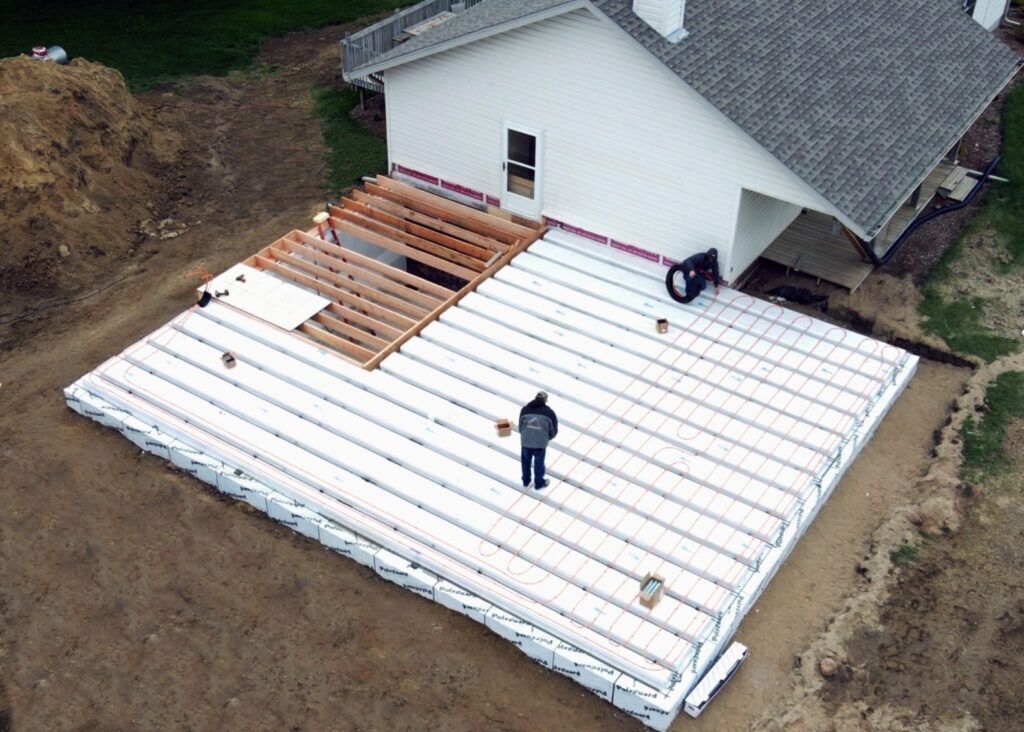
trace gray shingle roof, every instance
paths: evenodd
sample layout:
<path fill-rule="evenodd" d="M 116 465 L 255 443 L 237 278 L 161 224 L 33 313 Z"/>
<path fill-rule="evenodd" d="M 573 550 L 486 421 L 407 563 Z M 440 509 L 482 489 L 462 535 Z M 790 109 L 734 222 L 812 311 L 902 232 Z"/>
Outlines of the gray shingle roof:
<path fill-rule="evenodd" d="M 687 0 L 685 19 L 687 38 L 671 44 L 633 13 L 631 0 L 590 0 L 601 11 L 869 235 L 875 232 L 1018 67 L 1019 57 L 961 11 L 957 0 Z M 395 49 L 390 55 L 398 57 L 487 27 L 553 8 L 568 0 L 488 0 L 430 32 Z"/>

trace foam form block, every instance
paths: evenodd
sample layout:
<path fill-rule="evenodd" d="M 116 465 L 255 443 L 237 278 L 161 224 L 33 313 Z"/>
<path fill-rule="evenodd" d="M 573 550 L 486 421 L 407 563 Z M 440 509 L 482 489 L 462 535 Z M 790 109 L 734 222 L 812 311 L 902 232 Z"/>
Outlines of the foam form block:
<path fill-rule="evenodd" d="M 527 655 L 548 668 L 552 668 L 554 663 L 554 651 L 558 643 L 557 639 L 522 619 L 499 608 L 492 608 L 486 615 L 486 624 L 489 629 L 513 643 Z"/>
<path fill-rule="evenodd" d="M 320 528 L 320 542 L 334 551 L 371 568 L 375 568 L 375 554 L 381 550 L 380 546 L 351 532 L 335 523 L 327 521 Z"/>
<path fill-rule="evenodd" d="M 84 410 L 85 408 L 81 400 L 81 390 L 76 385 L 72 384 L 64 389 L 65 400 L 69 407 L 79 414 L 86 416 Z"/>
<path fill-rule="evenodd" d="M 746 658 L 748 653 L 747 647 L 739 643 L 733 643 L 722 655 L 694 688 L 692 692 L 685 698 L 685 710 L 691 717 L 698 717 L 732 677 Z"/>
<path fill-rule="evenodd" d="M 208 484 L 218 488 L 218 473 L 223 470 L 223 464 L 219 461 L 192 447 L 180 441 L 176 440 L 170 444 L 170 459 L 173 464 Z M 127 429 L 135 429 L 129 426 L 130 418 L 126 418 L 122 426 L 122 431 L 127 435 Z"/>
<path fill-rule="evenodd" d="M 478 622 L 486 625 L 486 615 L 492 607 L 491 603 L 460 587 L 444 580 L 439 580 L 434 587 L 434 598 L 436 602 L 455 611 L 465 615 Z"/>
<path fill-rule="evenodd" d="M 374 569 L 380 576 L 430 600 L 434 600 L 434 588 L 438 580 L 436 575 L 424 569 L 417 564 L 385 549 L 381 549 L 374 556 Z"/>
<path fill-rule="evenodd" d="M 594 658 L 578 648 L 560 641 L 554 650 L 553 663 L 553 669 L 558 672 L 570 677 L 596 694 L 607 701 L 613 701 L 615 683 L 622 674 L 618 671 Z"/>
<path fill-rule="evenodd" d="M 225 493 L 245 502 L 264 513 L 268 513 L 268 498 L 272 491 L 257 480 L 239 470 L 228 472 L 222 472 L 218 474 L 218 489 Z"/>
<path fill-rule="evenodd" d="M 683 689 L 677 687 L 667 694 L 652 688 L 624 674 L 615 683 L 612 704 L 641 721 L 649 727 L 664 732 L 671 724 L 677 715 L 683 702 Z"/>
<path fill-rule="evenodd" d="M 130 415 L 124 410 L 120 409 L 97 397 L 82 388 L 78 393 L 80 413 L 96 421 L 105 426 L 119 429 L 124 418 Z"/>
<path fill-rule="evenodd" d="M 291 528 L 297 532 L 315 540 L 320 541 L 320 528 L 326 522 L 319 515 L 295 501 L 275 493 L 268 496 L 267 507 L 267 513 L 269 517 Z"/>

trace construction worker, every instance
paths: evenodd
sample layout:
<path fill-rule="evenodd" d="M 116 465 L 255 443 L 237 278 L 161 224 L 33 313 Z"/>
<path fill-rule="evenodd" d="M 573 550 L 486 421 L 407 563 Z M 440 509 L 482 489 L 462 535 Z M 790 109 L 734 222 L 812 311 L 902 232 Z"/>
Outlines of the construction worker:
<path fill-rule="evenodd" d="M 541 390 L 535 397 L 521 409 L 519 420 L 519 429 L 521 444 L 522 484 L 528 490 L 531 486 L 536 490 L 541 490 L 549 485 L 549 480 L 545 476 L 545 455 L 548 442 L 556 436 L 558 431 L 558 422 L 555 413 L 547 404 L 548 394 Z"/>
<path fill-rule="evenodd" d="M 700 292 L 706 288 L 709 281 L 713 283 L 717 295 L 722 281 L 719 270 L 717 248 L 712 248 L 705 252 L 696 254 L 670 267 L 666 277 L 666 286 L 671 297 L 675 300 L 682 303 L 688 303 L 695 299 Z M 683 292 L 680 291 L 679 282 L 682 278 Z"/>

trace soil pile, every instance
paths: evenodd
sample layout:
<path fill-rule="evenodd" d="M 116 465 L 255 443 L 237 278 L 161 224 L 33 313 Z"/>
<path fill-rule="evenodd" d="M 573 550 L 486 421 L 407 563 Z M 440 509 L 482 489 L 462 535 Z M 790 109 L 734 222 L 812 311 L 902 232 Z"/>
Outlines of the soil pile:
<path fill-rule="evenodd" d="M 65 67 L 20 56 L 0 60 L 0 289 L 6 293 L 40 294 L 67 291 L 105 279 L 102 271 L 111 267 L 111 260 L 129 255 L 139 239 L 139 222 L 151 217 L 159 189 L 159 170 L 176 155 L 176 137 L 156 130 L 141 112 L 118 71 L 78 58 Z"/>

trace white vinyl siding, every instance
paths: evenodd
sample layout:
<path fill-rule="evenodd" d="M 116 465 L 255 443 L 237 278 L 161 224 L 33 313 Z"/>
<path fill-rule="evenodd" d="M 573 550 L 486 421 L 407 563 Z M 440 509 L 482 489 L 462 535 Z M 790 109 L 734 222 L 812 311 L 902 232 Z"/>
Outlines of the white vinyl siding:
<path fill-rule="evenodd" d="M 980 24 L 987 29 L 991 31 L 995 30 L 999 25 L 1006 11 L 1007 0 L 977 0 L 973 12 L 973 18 Z"/>
<path fill-rule="evenodd" d="M 800 215 L 801 207 L 784 201 L 749 191 L 743 189 L 736 221 L 736 226 L 731 263 L 735 275 L 739 275 L 756 260 L 759 255 Z"/>
<path fill-rule="evenodd" d="M 740 271 L 732 265 L 731 248 L 742 187 L 832 214 L 829 204 L 619 29 L 583 9 L 385 71 L 390 161 L 495 195 L 502 190 L 503 119 L 543 131 L 544 141 L 542 214 L 679 259 L 712 246 L 720 248 L 725 278 Z"/>

